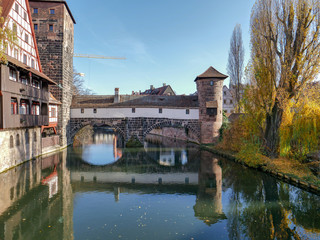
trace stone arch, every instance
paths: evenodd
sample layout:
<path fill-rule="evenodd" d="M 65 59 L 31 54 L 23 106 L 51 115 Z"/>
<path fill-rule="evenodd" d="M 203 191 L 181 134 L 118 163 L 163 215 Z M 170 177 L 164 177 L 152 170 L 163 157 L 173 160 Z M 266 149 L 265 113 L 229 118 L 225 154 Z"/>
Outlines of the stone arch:
<path fill-rule="evenodd" d="M 69 144 L 73 143 L 74 139 L 74 138 L 79 131 L 83 128 L 89 125 L 92 126 L 97 125 L 104 126 L 108 126 L 115 129 L 116 132 L 118 133 L 125 139 L 126 136 L 124 132 L 121 128 L 121 126 L 118 126 L 114 124 L 110 121 L 101 121 L 97 119 L 93 119 L 90 121 L 74 121 L 72 124 L 73 127 L 70 129 L 70 133 L 68 142 Z"/>
<path fill-rule="evenodd" d="M 167 127 L 177 127 L 179 126 L 189 130 L 190 131 L 196 136 L 196 139 L 191 139 L 197 142 L 201 141 L 200 140 L 200 132 L 201 131 L 197 130 L 197 127 L 192 126 L 196 124 L 185 120 L 176 120 L 172 119 L 172 120 L 168 119 L 160 121 L 159 121 L 147 127 L 147 129 L 144 133 L 143 135 L 143 139 L 145 139 L 146 135 L 150 133 L 153 129 Z"/>

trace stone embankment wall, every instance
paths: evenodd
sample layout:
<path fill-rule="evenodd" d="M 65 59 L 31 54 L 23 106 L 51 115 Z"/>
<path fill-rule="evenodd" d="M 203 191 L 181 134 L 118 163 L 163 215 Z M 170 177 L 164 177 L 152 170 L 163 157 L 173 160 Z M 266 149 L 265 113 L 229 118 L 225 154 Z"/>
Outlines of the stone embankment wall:
<path fill-rule="evenodd" d="M 0 131 L 0 150 L 1 148 L 0 157 L 0 172 L 4 171 L 20 164 L 37 156 L 41 155 L 41 128 L 37 127 L 35 128 L 26 128 L 10 130 Z"/>

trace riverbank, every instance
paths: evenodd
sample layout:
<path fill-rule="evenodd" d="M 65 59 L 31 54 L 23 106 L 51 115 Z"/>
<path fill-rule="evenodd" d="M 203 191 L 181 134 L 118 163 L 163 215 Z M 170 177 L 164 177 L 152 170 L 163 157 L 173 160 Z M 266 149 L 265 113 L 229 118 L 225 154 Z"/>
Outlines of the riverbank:
<path fill-rule="evenodd" d="M 255 169 L 269 174 L 281 180 L 313 193 L 320 195 L 320 181 L 305 165 L 300 163 L 296 161 L 283 158 L 272 159 L 265 157 L 263 165 L 255 166 L 250 166 L 244 161 L 236 157 L 236 153 L 233 153 L 222 150 L 213 145 L 200 145 L 201 149 L 208 151 L 228 159 L 239 163 L 247 167 Z"/>

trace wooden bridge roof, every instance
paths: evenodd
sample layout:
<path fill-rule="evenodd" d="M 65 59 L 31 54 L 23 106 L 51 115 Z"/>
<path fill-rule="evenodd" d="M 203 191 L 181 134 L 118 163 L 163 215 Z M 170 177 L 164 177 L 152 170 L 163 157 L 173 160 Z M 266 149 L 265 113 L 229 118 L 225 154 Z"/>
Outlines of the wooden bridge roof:
<path fill-rule="evenodd" d="M 160 107 L 167 108 L 165 107 L 176 108 L 199 108 L 198 96 L 186 96 L 182 95 L 174 96 L 161 96 L 153 95 L 149 96 L 137 95 L 124 95 L 120 96 L 120 103 L 114 103 L 114 95 L 87 95 L 83 96 L 74 96 L 72 103 L 71 108 L 121 108 L 144 107 Z"/>

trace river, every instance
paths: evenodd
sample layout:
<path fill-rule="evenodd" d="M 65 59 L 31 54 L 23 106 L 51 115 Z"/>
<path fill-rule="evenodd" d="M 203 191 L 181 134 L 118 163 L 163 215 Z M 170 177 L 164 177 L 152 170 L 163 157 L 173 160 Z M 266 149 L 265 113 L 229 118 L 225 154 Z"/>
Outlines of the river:
<path fill-rule="evenodd" d="M 97 132 L 90 141 L 83 146 L 71 147 L 64 151 L 50 156 L 37 159 L 0 174 L 0 240 L 27 239 L 170 239 L 320 239 L 320 197 L 278 180 L 263 173 L 256 171 L 201 150 L 197 146 L 155 136 L 149 136 L 142 149 L 123 149 L 123 142 L 112 133 Z"/>

